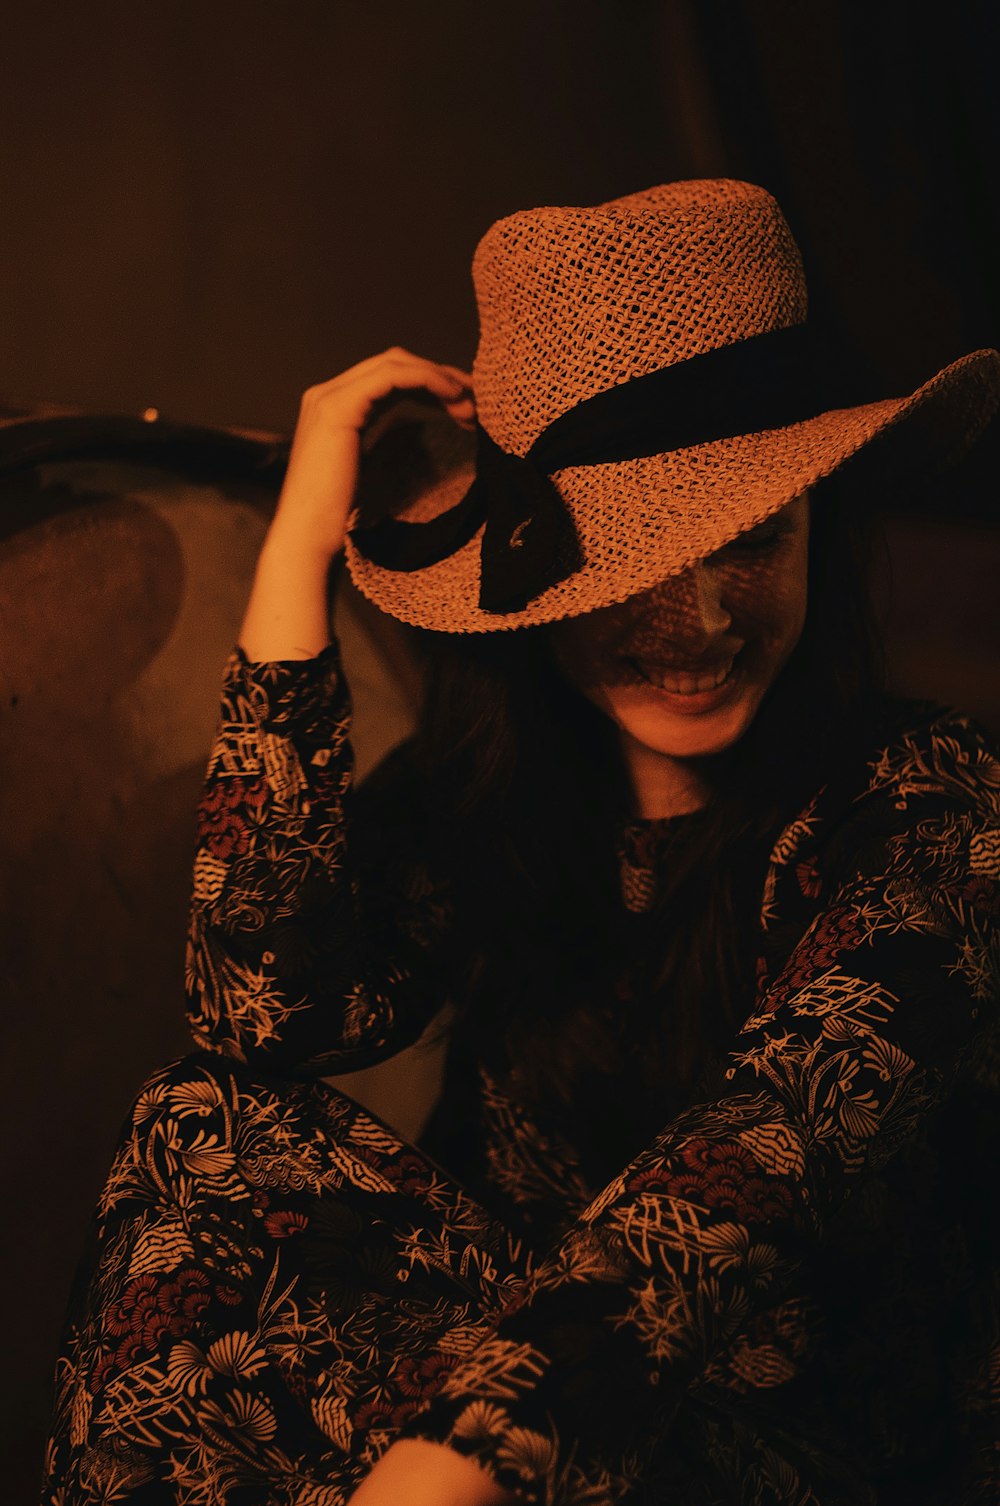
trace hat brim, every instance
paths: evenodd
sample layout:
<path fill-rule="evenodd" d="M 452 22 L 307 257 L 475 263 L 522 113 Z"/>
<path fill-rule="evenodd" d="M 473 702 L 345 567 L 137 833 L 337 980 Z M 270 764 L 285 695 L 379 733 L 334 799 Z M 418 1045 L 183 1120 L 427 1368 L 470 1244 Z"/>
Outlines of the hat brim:
<path fill-rule="evenodd" d="M 560 470 L 553 477 L 576 522 L 585 560 L 582 570 L 544 591 L 521 611 L 495 615 L 478 607 L 481 530 L 454 554 L 435 564 L 407 573 L 373 564 L 358 552 L 348 532 L 345 558 L 354 583 L 376 606 L 405 623 L 431 630 L 464 633 L 508 630 L 556 621 L 618 603 L 689 567 L 774 513 L 848 462 L 877 457 L 880 473 L 898 476 L 953 464 L 982 431 L 1000 402 L 1000 352 L 981 349 L 952 362 L 910 395 L 827 412 L 787 427 L 723 439 L 667 454 Z M 473 476 L 468 459 L 428 486 L 397 515 L 411 521 L 426 520 L 460 501 Z"/>

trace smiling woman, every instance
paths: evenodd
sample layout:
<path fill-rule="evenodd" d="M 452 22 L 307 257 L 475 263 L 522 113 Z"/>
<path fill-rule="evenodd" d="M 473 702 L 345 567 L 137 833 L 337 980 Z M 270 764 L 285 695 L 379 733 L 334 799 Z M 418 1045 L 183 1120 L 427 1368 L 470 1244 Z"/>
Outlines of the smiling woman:
<path fill-rule="evenodd" d="M 490 228 L 473 260 L 482 331 L 473 375 L 393 348 L 305 394 L 285 483 L 225 682 L 201 808 L 186 974 L 196 1053 L 157 1072 L 139 1093 L 102 1198 L 96 1239 L 67 1328 L 45 1500 L 53 1506 L 182 1501 L 188 1506 L 501 1506 L 600 1506 L 651 1499 L 700 1506 L 940 1506 L 990 1499 L 989 1378 L 998 1350 L 998 1285 L 969 1144 L 986 1145 L 997 1086 L 989 1045 L 998 979 L 1000 759 L 984 733 L 960 714 L 886 696 L 867 606 L 861 458 L 876 451 L 897 469 L 955 456 L 976 437 L 1000 398 L 1000 353 L 974 352 L 903 397 L 829 411 L 810 384 L 802 264 L 777 204 L 754 185 L 712 180 L 659 186 L 603 205 L 521 211 Z M 383 610 L 424 630 L 425 685 L 417 733 L 353 788 L 349 691 L 327 620 L 326 578 L 342 547 L 355 583 Z M 387 398 L 422 388 L 476 437 L 476 463 L 427 479 L 377 521 L 357 500 L 362 433 Z M 414 1143 L 323 1079 L 382 1061 L 435 1032 L 447 1049 L 442 1096 Z"/>
<path fill-rule="evenodd" d="M 558 662 L 571 681 L 618 726 L 634 790 L 637 813 L 646 817 L 671 816 L 707 800 L 708 789 L 689 760 L 722 752 L 746 733 L 771 685 L 795 648 L 805 623 L 807 599 L 809 511 L 808 497 L 803 493 L 779 512 L 673 577 L 623 603 L 555 624 L 551 630 Z"/>
<path fill-rule="evenodd" d="M 516 1063 L 519 1097 L 545 1118 L 556 1102 L 571 1145 L 597 1186 L 655 1133 L 667 1111 L 710 1091 L 728 1042 L 753 1005 L 760 940 L 758 898 L 776 832 L 806 806 L 832 767 L 855 768 L 878 740 L 887 705 L 867 592 L 870 519 L 826 486 L 803 495 L 695 565 L 616 605 L 513 634 L 428 635 L 425 705 L 414 747 L 401 749 L 367 789 L 376 810 L 381 780 L 420 792 L 406 819 L 420 824 L 419 843 L 430 871 L 447 877 L 454 917 L 450 932 L 448 991 L 458 1014 L 448 1027 L 453 1060 L 490 1061 L 500 1040 Z M 689 663 L 714 642 L 734 655 L 729 686 L 685 698 L 647 683 L 641 669 Z M 439 1144 L 440 1157 L 472 1178 L 474 1162 Z M 737 673 L 743 655 L 753 668 Z"/>

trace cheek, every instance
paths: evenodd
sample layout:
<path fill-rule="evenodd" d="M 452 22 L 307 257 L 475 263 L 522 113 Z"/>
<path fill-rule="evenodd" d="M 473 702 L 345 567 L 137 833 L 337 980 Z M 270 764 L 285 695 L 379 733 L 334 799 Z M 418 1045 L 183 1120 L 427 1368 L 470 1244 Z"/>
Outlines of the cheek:
<path fill-rule="evenodd" d="M 760 646 L 775 653 L 791 651 L 800 636 L 805 620 L 807 601 L 806 551 L 804 545 L 796 549 L 793 557 L 764 564 L 733 565 L 728 567 L 722 593 L 736 630 L 757 641 Z"/>
<path fill-rule="evenodd" d="M 629 631 L 630 619 L 623 606 L 618 605 L 554 624 L 550 632 L 550 650 L 555 663 L 566 678 L 579 689 L 588 692 L 596 690 L 607 677 L 608 667 Z"/>

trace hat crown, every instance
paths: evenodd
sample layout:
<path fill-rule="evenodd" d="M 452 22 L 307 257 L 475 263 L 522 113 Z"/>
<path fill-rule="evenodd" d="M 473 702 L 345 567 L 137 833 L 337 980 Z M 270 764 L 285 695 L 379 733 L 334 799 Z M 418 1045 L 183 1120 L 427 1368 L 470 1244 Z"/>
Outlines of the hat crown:
<path fill-rule="evenodd" d="M 472 264 L 480 321 L 480 340 L 473 368 L 479 421 L 500 447 L 522 456 L 548 424 L 577 403 L 612 386 L 754 335 L 805 321 L 806 287 L 799 249 L 774 198 L 758 186 L 723 178 L 665 184 L 589 208 L 546 207 L 514 213 L 494 223 L 479 242 Z"/>

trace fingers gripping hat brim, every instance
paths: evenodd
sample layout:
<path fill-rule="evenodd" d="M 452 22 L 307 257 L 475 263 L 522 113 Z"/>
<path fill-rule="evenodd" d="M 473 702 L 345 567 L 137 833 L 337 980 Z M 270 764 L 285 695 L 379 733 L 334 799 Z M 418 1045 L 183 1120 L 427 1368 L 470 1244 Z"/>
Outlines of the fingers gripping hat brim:
<path fill-rule="evenodd" d="M 859 473 L 868 459 L 900 484 L 929 467 L 939 469 L 957 460 L 985 427 L 1000 401 L 1000 353 L 983 349 L 953 362 L 908 396 L 832 410 L 787 427 L 717 440 L 664 454 L 555 471 L 553 479 L 575 521 L 586 562 L 582 569 L 541 593 L 521 611 L 492 613 L 478 607 L 482 529 L 451 556 L 420 570 L 401 572 L 372 563 L 347 538 L 346 559 L 354 583 L 375 605 L 403 622 L 432 630 L 461 633 L 488 632 L 539 625 L 610 606 L 651 587 L 716 550 L 849 462 Z M 422 522 L 457 504 L 474 475 L 470 460 L 428 485 L 401 516 Z"/>

